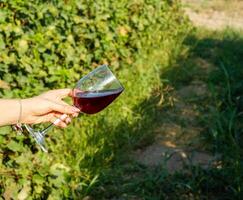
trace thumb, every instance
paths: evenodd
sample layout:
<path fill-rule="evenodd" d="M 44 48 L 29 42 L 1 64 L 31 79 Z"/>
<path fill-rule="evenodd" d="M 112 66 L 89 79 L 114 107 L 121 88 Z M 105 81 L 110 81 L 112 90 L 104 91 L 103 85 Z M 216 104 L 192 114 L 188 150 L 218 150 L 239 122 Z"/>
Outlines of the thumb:
<path fill-rule="evenodd" d="M 65 97 L 70 96 L 71 98 L 72 94 L 72 89 L 66 88 L 64 89 L 60 89 L 52 90 L 52 91 L 55 95 L 61 99 Z"/>

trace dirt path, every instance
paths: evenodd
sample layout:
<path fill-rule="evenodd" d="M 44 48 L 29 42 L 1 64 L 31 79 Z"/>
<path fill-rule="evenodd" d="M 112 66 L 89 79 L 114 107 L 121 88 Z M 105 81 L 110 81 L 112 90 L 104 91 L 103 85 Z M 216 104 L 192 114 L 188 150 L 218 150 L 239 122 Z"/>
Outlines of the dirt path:
<path fill-rule="evenodd" d="M 215 30 L 219 30 L 224 29 L 228 27 L 232 28 L 237 29 L 243 30 L 243 1 L 239 0 L 232 0 L 228 1 L 224 0 L 209 0 L 211 1 L 205 0 L 182 0 L 182 4 L 186 13 L 195 26 L 209 28 L 207 29 Z"/>
<path fill-rule="evenodd" d="M 206 83 L 197 79 L 196 75 L 191 83 L 173 91 L 172 95 L 175 100 L 174 106 L 167 110 L 162 112 L 161 117 L 164 119 L 160 127 L 157 128 L 155 140 L 153 144 L 143 149 L 139 149 L 134 152 L 134 158 L 140 163 L 150 167 L 161 165 L 165 166 L 170 173 L 185 169 L 186 166 L 193 165 L 199 165 L 202 167 L 208 167 L 214 164 L 216 159 L 211 155 L 205 151 L 205 144 L 202 143 L 201 137 L 205 128 L 200 123 L 200 117 L 202 113 L 200 113 L 201 107 L 200 103 L 201 99 L 207 98 L 210 93 L 207 88 Z"/>

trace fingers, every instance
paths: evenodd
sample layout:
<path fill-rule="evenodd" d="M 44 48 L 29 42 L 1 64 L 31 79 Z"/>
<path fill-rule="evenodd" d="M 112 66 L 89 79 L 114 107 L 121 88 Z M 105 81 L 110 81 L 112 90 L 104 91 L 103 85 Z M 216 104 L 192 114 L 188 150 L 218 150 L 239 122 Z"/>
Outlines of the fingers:
<path fill-rule="evenodd" d="M 69 114 L 73 117 L 78 117 L 80 110 L 78 108 L 79 112 L 76 112 L 72 114 Z M 63 104 L 64 106 L 68 106 L 70 105 L 65 102 L 60 100 L 60 104 Z M 76 108 L 76 107 L 75 106 L 75 108 Z"/>
<path fill-rule="evenodd" d="M 54 121 L 52 119 L 52 122 L 53 124 L 62 128 L 68 127 L 66 126 L 71 122 L 71 118 L 67 115 L 65 114 L 61 115 L 59 114 L 55 114 L 56 117 Z"/>
<path fill-rule="evenodd" d="M 50 106 L 51 111 L 55 111 L 60 113 L 74 115 L 72 114 L 78 113 L 81 111 L 77 108 L 73 106 L 71 106 L 67 104 L 64 102 L 52 102 L 51 101 Z"/>
<path fill-rule="evenodd" d="M 72 96 L 72 89 L 66 88 L 67 89 L 62 89 L 52 90 L 42 94 L 43 95 L 38 96 L 40 99 L 45 100 L 46 105 L 48 106 L 48 110 L 45 111 L 50 112 L 54 111 L 66 114 L 70 114 L 79 113 L 80 111 L 78 108 L 71 106 L 62 100 L 63 98 L 68 96 Z"/>
<path fill-rule="evenodd" d="M 75 113 L 71 115 L 73 116 L 71 117 L 78 117 L 79 113 Z"/>
<path fill-rule="evenodd" d="M 67 124 L 69 124 L 71 122 L 71 118 L 67 115 L 65 114 L 60 117 L 58 118 L 60 119 Z"/>
<path fill-rule="evenodd" d="M 67 115 L 65 114 L 63 115 L 58 118 L 53 118 L 56 120 L 53 121 L 52 119 L 52 123 L 56 126 L 63 128 L 67 127 L 67 123 L 66 125 L 65 121 L 67 117 Z"/>
<path fill-rule="evenodd" d="M 71 123 L 71 118 L 69 117 L 68 116 L 65 120 L 66 125 L 67 124 Z"/>
<path fill-rule="evenodd" d="M 36 119 L 35 122 L 36 123 L 50 122 L 52 123 L 56 126 L 63 128 L 67 127 L 67 125 L 71 122 L 71 118 L 66 114 L 56 113 L 58 112 L 53 112 L 51 113 L 46 114 L 48 115 L 38 117 L 37 121 Z"/>

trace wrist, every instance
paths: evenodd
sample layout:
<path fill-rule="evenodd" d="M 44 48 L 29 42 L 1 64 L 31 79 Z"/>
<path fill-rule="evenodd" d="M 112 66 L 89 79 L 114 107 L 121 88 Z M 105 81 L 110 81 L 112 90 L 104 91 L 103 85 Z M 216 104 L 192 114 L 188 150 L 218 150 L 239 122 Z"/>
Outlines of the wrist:
<path fill-rule="evenodd" d="M 31 112 L 32 105 L 31 107 L 31 98 L 27 98 L 29 99 L 21 99 L 22 109 L 22 113 L 20 121 L 20 123 L 27 123 L 29 122 L 29 118 L 31 117 L 32 110 Z"/>

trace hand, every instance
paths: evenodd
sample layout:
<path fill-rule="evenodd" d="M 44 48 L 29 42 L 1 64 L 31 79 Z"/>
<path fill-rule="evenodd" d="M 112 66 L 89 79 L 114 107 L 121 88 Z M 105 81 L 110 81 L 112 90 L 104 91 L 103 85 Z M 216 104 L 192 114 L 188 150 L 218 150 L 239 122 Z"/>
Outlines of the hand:
<path fill-rule="evenodd" d="M 67 116 L 66 117 L 61 119 L 56 125 L 63 128 L 67 126 L 67 124 L 71 122 L 71 120 L 70 116 L 75 117 L 79 115 L 77 114 L 81 111 L 78 108 L 71 106 L 62 100 L 63 98 L 68 96 L 72 96 L 72 90 L 70 89 L 59 89 L 57 90 L 52 90 L 44 93 L 38 96 L 31 98 L 22 100 L 22 112 L 21 123 L 32 124 L 34 124 L 46 122 L 52 122 L 52 123 L 57 120 L 55 119 L 60 119 L 63 114 L 67 114 Z"/>

